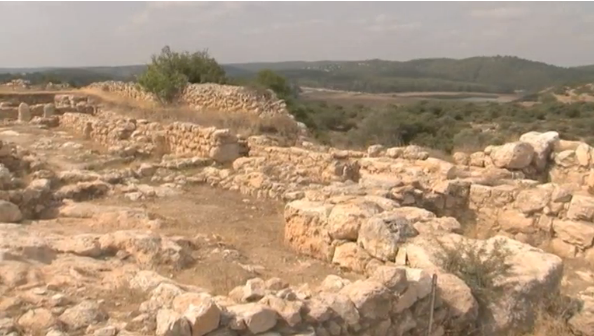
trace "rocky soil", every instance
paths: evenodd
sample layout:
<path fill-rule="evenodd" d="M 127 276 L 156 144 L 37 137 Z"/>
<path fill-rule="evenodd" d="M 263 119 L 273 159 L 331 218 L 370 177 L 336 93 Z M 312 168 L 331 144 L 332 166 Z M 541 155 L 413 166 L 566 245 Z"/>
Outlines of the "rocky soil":
<path fill-rule="evenodd" d="M 366 336 L 515 335 L 532 332 L 536 335 L 594 335 L 594 275 L 589 269 L 594 257 L 594 150 L 585 144 L 563 141 L 556 132 L 525 134 L 519 141 L 470 154 L 457 153 L 451 162 L 434 159 L 420 147 L 386 148 L 372 145 L 366 152 L 344 151 L 303 142 L 293 148 L 267 136 L 240 137 L 225 130 L 186 123 L 165 124 L 128 118 L 93 105 L 88 97 L 61 95 L 34 114 L 30 106 L 11 102 L 0 130 L 0 335 L 179 335 L 183 336 L 258 335 L 349 335 Z M 553 304 L 562 307 L 551 312 Z"/>
<path fill-rule="evenodd" d="M 316 260 L 295 255 L 283 243 L 282 204 L 269 200 L 260 200 L 233 192 L 204 186 L 204 179 L 191 178 L 196 166 L 204 166 L 204 160 L 131 160 L 108 154 L 104 148 L 60 129 L 48 129 L 25 123 L 6 123 L 0 130 L 2 141 L 2 193 L 0 235 L 0 335 L 126 334 L 153 335 L 158 325 L 149 306 L 156 288 L 191 294 L 227 295 L 232 289 L 254 278 L 271 279 L 265 285 L 278 289 L 310 283 L 320 283 L 328 274 L 340 274 L 353 280 L 358 277 Z"/>

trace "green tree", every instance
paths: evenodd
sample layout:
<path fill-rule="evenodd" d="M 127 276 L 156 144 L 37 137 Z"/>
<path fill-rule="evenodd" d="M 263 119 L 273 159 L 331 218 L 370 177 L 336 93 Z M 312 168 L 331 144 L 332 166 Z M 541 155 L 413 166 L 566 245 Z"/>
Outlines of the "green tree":
<path fill-rule="evenodd" d="M 258 72 L 256 79 L 256 83 L 260 86 L 265 88 L 270 89 L 276 94 L 278 98 L 287 100 L 285 99 L 293 98 L 294 94 L 292 88 L 287 81 L 286 78 L 278 74 L 271 70 L 266 69 Z"/>
<path fill-rule="evenodd" d="M 204 83 L 217 83 L 221 84 L 226 82 L 226 77 L 224 69 L 218 64 L 214 58 L 210 57 L 207 50 L 192 53 L 186 52 L 179 53 L 172 51 L 169 46 L 165 46 L 159 55 L 152 55 L 151 62 L 144 73 L 139 76 L 138 83 L 143 89 L 154 94 L 163 102 L 170 102 L 180 93 L 181 93 L 187 84 Z"/>

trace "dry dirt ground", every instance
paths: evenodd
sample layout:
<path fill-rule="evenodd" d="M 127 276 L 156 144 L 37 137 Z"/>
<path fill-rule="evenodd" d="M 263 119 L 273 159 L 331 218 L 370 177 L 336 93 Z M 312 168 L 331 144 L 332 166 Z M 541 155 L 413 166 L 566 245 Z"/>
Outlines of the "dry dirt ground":
<path fill-rule="evenodd" d="M 346 274 L 320 261 L 295 255 L 283 244 L 283 225 L 282 206 L 278 202 L 257 200 L 231 191 L 219 190 L 205 186 L 191 187 L 182 195 L 147 201 L 132 202 L 121 199 L 107 199 L 96 200 L 98 204 L 140 206 L 165 219 L 168 224 L 160 230 L 167 235 L 193 236 L 198 233 L 216 237 L 226 249 L 239 252 L 240 257 L 237 263 L 231 263 L 227 260 L 206 255 L 200 256 L 200 262 L 192 268 L 182 270 L 173 274 L 174 279 L 187 284 L 195 285 L 209 289 L 218 294 L 226 294 L 236 286 L 244 284 L 248 279 L 257 276 L 264 278 L 279 277 L 293 285 L 308 283 L 319 283 L 329 274 L 339 274 L 344 277 L 355 278 L 353 273 Z"/>

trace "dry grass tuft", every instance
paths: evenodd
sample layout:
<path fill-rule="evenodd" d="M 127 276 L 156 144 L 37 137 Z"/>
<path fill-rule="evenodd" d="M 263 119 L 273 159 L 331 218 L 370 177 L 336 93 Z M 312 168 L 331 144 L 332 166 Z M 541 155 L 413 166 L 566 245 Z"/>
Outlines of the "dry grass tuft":
<path fill-rule="evenodd" d="M 244 137 L 261 134 L 277 135 L 289 140 L 297 140 L 300 130 L 295 121 L 287 116 L 262 117 L 249 113 L 227 113 L 210 110 L 197 110 L 184 105 L 177 105 L 163 106 L 153 102 L 143 102 L 95 90 L 86 89 L 82 91 L 101 100 L 106 107 L 123 115 L 139 119 L 146 119 L 152 121 L 164 123 L 179 122 L 189 122 L 208 127 L 225 128 L 229 129 L 234 133 Z"/>
<path fill-rule="evenodd" d="M 571 316 L 577 312 L 579 308 L 578 302 L 571 298 L 557 292 L 548 295 L 548 296 L 542 305 L 537 310 L 536 320 L 532 332 L 520 335 L 521 336 L 564 336 L 573 335 L 573 333 L 567 322 Z"/>
<path fill-rule="evenodd" d="M 155 108 L 160 106 L 159 102 L 149 101 L 143 101 L 108 92 L 99 89 L 93 88 L 83 88 L 76 91 L 76 92 L 88 95 L 98 99 L 105 103 L 118 105 L 124 107 L 149 108 Z"/>

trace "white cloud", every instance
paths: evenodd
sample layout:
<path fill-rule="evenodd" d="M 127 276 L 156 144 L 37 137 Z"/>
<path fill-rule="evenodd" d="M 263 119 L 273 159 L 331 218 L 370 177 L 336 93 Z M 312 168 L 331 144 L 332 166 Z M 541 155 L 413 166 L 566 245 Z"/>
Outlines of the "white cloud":
<path fill-rule="evenodd" d="M 504 6 L 506 7 L 501 7 L 486 9 L 472 9 L 470 12 L 470 16 L 475 18 L 488 19 L 499 20 L 518 19 L 526 17 L 530 13 L 526 8 L 520 7 Z"/>
<path fill-rule="evenodd" d="M 157 1 L 155 2 L 150 2 L 140 10 L 133 14 L 128 21 L 121 24 L 115 28 L 115 32 L 122 36 L 128 36 L 147 32 L 147 29 L 153 31 L 163 30 L 169 27 L 185 25 L 199 30 L 192 33 L 193 36 L 199 35 L 203 36 L 209 33 L 199 28 L 208 26 L 221 19 L 240 15 L 247 9 L 254 6 L 252 3 L 242 2 L 209 2 L 187 1 Z"/>
<path fill-rule="evenodd" d="M 0 8 L 4 21 L 0 26 L 0 45 L 13 47 L 14 52 L 0 53 L 0 63 L 5 66 L 122 64 L 146 61 L 149 55 L 166 44 L 177 50 L 192 50 L 204 46 L 210 48 L 221 62 L 299 59 L 354 59 L 377 58 L 405 60 L 421 57 L 467 57 L 477 55 L 508 54 L 566 65 L 591 63 L 593 59 L 594 4 L 586 2 L 511 3 L 443 2 L 437 3 L 409 2 L 210 2 L 90 2 L 70 3 L 0 2 Z M 12 30 L 25 15 L 32 23 Z M 45 52 L 41 54 L 34 51 L 43 44 Z M 93 43 L 87 44 L 88 36 L 93 36 Z"/>
<path fill-rule="evenodd" d="M 153 2 L 149 2 L 147 6 L 147 8 L 152 9 L 159 9 L 175 7 L 195 6 L 197 5 L 199 6 L 204 3 L 199 2 L 183 1 L 155 1 Z"/>
<path fill-rule="evenodd" d="M 387 15 L 383 13 L 378 15 L 371 19 L 362 19 L 356 20 L 356 23 L 361 24 L 365 24 L 366 26 L 364 30 L 372 32 L 380 33 L 385 32 L 407 32 L 416 30 L 422 26 L 419 22 L 402 22 L 398 19 Z"/>
<path fill-rule="evenodd" d="M 386 22 L 388 23 L 371 25 L 366 27 L 365 30 L 373 32 L 379 32 L 377 33 L 386 32 L 407 32 L 414 31 L 420 28 L 421 24 L 416 22 L 410 23 L 404 23 L 400 24 L 398 23 Z"/>
<path fill-rule="evenodd" d="M 325 20 L 317 19 L 311 19 L 309 20 L 292 22 L 292 23 L 289 22 L 275 23 L 271 25 L 271 29 L 279 30 L 282 29 L 290 29 L 303 27 L 307 26 L 318 25 L 325 25 L 330 24 L 330 22 Z"/>
<path fill-rule="evenodd" d="M 382 13 L 375 17 L 374 21 L 378 23 L 383 23 L 389 21 L 389 19 L 387 15 Z"/>
<path fill-rule="evenodd" d="M 188 1 L 158 1 L 156 2 L 149 2 L 146 7 L 131 18 L 131 24 L 136 26 L 145 24 L 149 21 L 154 20 L 158 20 L 173 19 L 178 22 L 187 22 L 214 21 L 219 18 L 231 15 L 235 15 L 239 13 L 250 6 L 250 3 L 240 2 L 210 2 Z"/>

